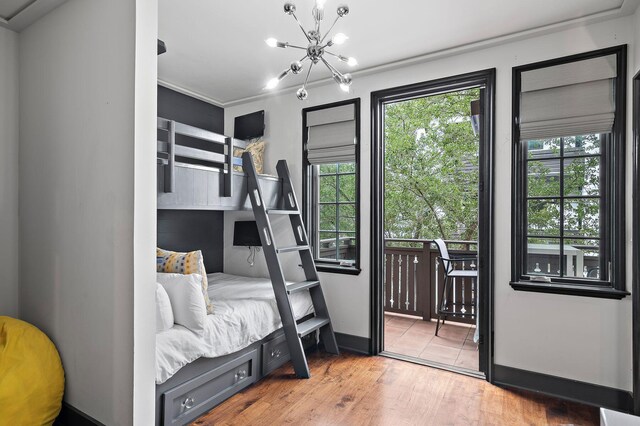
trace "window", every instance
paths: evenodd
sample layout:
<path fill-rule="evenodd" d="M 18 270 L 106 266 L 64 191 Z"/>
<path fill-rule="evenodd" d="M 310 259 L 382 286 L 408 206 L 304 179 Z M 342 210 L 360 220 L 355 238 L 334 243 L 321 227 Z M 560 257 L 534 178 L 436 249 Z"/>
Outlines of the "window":
<path fill-rule="evenodd" d="M 359 270 L 359 154 L 359 99 L 316 107 L 303 110 L 303 181 L 304 215 L 308 228 L 316 266 L 319 271 L 357 274 Z"/>
<path fill-rule="evenodd" d="M 624 191 L 625 45 L 561 59 L 514 68 L 514 162 L 513 275 L 511 284 L 514 289 L 599 297 L 621 298 L 627 295 L 624 283 Z"/>

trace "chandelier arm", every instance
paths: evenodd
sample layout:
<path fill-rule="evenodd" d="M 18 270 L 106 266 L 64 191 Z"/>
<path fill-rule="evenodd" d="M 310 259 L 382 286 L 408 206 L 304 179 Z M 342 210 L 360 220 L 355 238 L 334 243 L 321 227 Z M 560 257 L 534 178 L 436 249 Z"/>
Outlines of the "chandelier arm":
<path fill-rule="evenodd" d="M 307 85 L 311 70 L 314 64 L 311 60 L 310 62 L 310 65 L 305 79 L 304 83 L 302 87 L 305 88 L 306 88 L 306 84 Z"/>
<path fill-rule="evenodd" d="M 308 49 L 305 47 L 294 45 L 288 43 L 287 42 L 286 47 L 290 47 L 292 48 L 304 50 L 306 51 Z"/>
<path fill-rule="evenodd" d="M 322 44 L 333 28 L 337 22 L 340 18 L 340 16 L 337 16 L 327 32 L 325 34 L 320 41 L 320 44 Z"/>
<path fill-rule="evenodd" d="M 298 19 L 296 15 L 292 12 L 291 14 L 299 26 L 301 30 L 305 36 L 308 41 L 311 42 L 311 38 L 309 36 L 301 23 Z"/>
<path fill-rule="evenodd" d="M 340 59 L 340 55 L 335 54 L 327 50 L 324 50 L 324 53 L 326 53 L 330 55 L 339 59 Z"/>
<path fill-rule="evenodd" d="M 320 58 L 330 71 L 335 74 L 342 78 L 343 76 L 343 74 L 331 65 L 330 65 L 328 61 L 327 61 L 322 57 L 320 57 Z"/>

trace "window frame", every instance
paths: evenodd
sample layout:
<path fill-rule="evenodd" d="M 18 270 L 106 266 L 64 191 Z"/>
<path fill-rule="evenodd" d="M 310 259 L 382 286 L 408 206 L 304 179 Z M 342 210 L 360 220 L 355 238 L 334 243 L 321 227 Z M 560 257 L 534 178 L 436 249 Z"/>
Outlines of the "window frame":
<path fill-rule="evenodd" d="M 612 47 L 516 67 L 512 69 L 512 200 L 512 278 L 510 284 L 515 290 L 606 298 L 621 299 L 629 294 L 625 289 L 625 210 L 626 206 L 625 193 L 626 98 L 626 45 Z M 550 276 L 551 282 L 536 282 L 526 273 L 527 215 L 527 154 L 526 143 L 520 140 L 519 118 L 520 112 L 521 77 L 523 72 L 607 55 L 616 54 L 617 76 L 614 83 L 616 113 L 611 136 L 602 138 L 601 149 L 601 167 L 608 171 L 600 183 L 601 221 L 601 265 L 607 265 L 610 261 L 610 271 L 605 279 L 596 280 L 573 277 L 558 277 Z"/>
<path fill-rule="evenodd" d="M 360 179 L 360 97 L 348 100 L 306 108 L 302 109 L 302 160 L 303 168 L 302 172 L 303 184 L 303 217 L 307 230 L 316 268 L 320 272 L 325 272 L 355 275 L 360 274 L 361 239 L 360 224 L 361 226 Z M 307 156 L 307 142 L 308 138 L 307 123 L 307 113 L 315 111 L 337 107 L 345 105 L 354 105 L 355 113 L 355 135 L 356 141 L 355 158 L 355 209 L 356 213 L 355 224 L 356 255 L 353 264 L 349 266 L 340 265 L 340 260 L 317 259 L 315 247 L 317 243 L 315 230 L 318 225 L 314 216 L 316 209 L 312 208 L 312 203 L 316 202 L 314 194 L 317 183 L 313 171 L 313 165 L 309 163 Z"/>

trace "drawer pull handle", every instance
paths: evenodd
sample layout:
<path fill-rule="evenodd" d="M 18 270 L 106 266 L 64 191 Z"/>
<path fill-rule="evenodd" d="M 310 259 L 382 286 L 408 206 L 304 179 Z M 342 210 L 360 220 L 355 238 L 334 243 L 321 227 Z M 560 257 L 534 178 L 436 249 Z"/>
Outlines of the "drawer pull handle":
<path fill-rule="evenodd" d="M 194 398 L 190 397 L 187 397 L 182 403 L 183 410 L 184 409 L 188 410 L 191 409 L 194 405 L 195 401 Z"/>
<path fill-rule="evenodd" d="M 236 372 L 235 377 L 236 381 L 239 381 L 244 379 L 247 377 L 247 373 L 246 370 L 238 370 L 240 371 Z"/>
<path fill-rule="evenodd" d="M 279 358 L 281 356 L 281 352 L 280 349 L 274 349 L 273 351 L 272 349 L 271 356 L 273 358 Z"/>

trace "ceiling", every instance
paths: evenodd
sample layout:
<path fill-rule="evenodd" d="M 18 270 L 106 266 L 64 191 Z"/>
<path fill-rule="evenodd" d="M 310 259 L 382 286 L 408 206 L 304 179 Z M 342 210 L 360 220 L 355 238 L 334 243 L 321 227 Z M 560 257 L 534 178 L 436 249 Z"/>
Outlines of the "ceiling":
<path fill-rule="evenodd" d="M 19 32 L 39 19 L 66 1 L 67 0 L 0 0 L 0 26 L 14 31 Z"/>
<path fill-rule="evenodd" d="M 482 0 L 429 1 L 421 0 L 372 1 L 368 0 L 326 0 L 324 29 L 334 20 L 336 7 L 346 2 L 350 8 L 350 14 L 339 21 L 333 32 L 343 32 L 350 37 L 343 46 L 334 46 L 333 52 L 358 58 L 358 65 L 350 71 L 346 64 L 334 64 L 342 71 L 355 72 L 455 47 L 583 18 L 587 20 L 633 13 L 639 0 Z M 263 41 L 270 37 L 304 46 L 304 37 L 293 18 L 282 12 L 283 1 L 248 0 L 238 1 L 191 0 L 159 0 L 159 38 L 167 44 L 167 52 L 159 57 L 159 80 L 168 86 L 195 93 L 224 106 L 235 101 L 263 94 L 266 82 L 302 56 L 299 50 L 269 48 Z M 313 0 L 300 0 L 296 2 L 298 17 L 307 29 L 312 21 L 311 14 Z M 284 87 L 300 86 L 304 80 L 304 74 L 289 77 L 280 85 Z M 318 66 L 312 70 L 310 81 L 329 78 L 327 69 Z"/>

